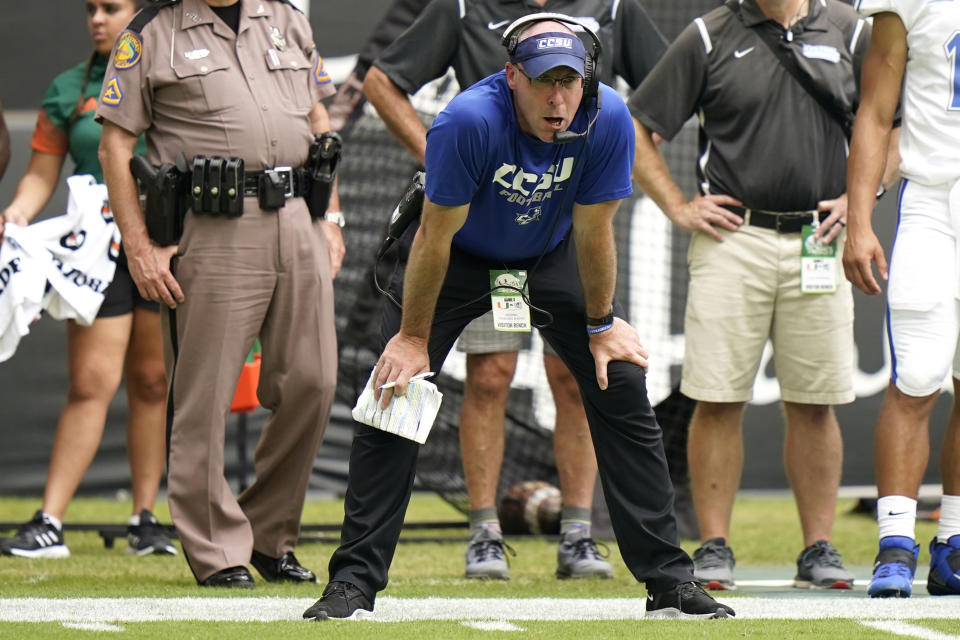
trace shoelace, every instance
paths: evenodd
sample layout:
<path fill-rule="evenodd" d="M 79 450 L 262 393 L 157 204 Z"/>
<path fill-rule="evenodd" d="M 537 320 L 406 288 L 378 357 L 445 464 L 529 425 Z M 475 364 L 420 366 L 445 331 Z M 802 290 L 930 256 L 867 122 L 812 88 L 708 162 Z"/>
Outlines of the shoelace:
<path fill-rule="evenodd" d="M 681 600 L 681 601 L 686 598 L 696 596 L 701 593 L 706 594 L 698 582 L 689 582 L 680 584 L 678 594 Z"/>
<path fill-rule="evenodd" d="M 600 560 L 609 557 L 609 549 L 604 543 L 597 544 L 592 538 L 586 537 L 580 539 L 573 543 L 574 549 L 574 557 L 578 560 Z M 604 549 L 602 554 L 600 550 L 601 546 Z"/>
<path fill-rule="evenodd" d="M 696 550 L 694 554 L 694 560 L 704 568 L 712 568 L 725 567 L 730 563 L 732 554 L 726 549 L 722 547 L 712 546 L 705 546 Z"/>
<path fill-rule="evenodd" d="M 509 559 L 504 552 L 506 552 L 515 557 L 517 552 L 501 539 L 482 539 L 471 543 L 471 551 L 474 555 L 477 561 L 484 562 L 482 561 L 504 559 L 509 563 Z"/>
<path fill-rule="evenodd" d="M 842 557 L 836 549 L 828 543 L 821 542 L 817 542 L 813 547 L 808 557 L 814 562 L 819 562 L 821 565 L 838 568 L 843 568 Z"/>
<path fill-rule="evenodd" d="M 912 579 L 913 573 L 908 565 L 900 562 L 888 562 L 880 565 L 874 570 L 874 578 L 882 578 L 903 577 L 908 579 Z"/>
<path fill-rule="evenodd" d="M 39 535 L 44 533 L 50 531 L 59 539 L 59 532 L 52 526 L 44 522 L 31 521 L 19 527 L 14 538 L 14 540 L 31 542 Z"/>

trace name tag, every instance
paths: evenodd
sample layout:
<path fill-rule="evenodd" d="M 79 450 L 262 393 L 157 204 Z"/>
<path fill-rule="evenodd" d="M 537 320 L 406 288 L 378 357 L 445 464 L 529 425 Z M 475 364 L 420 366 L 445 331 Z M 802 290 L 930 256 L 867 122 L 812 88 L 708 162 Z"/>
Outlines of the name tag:
<path fill-rule="evenodd" d="M 531 332 L 530 312 L 521 292 L 526 292 L 526 284 L 527 272 L 523 270 L 490 270 L 491 301 L 495 330 L 513 332 Z"/>
<path fill-rule="evenodd" d="M 801 292 L 805 294 L 831 294 L 837 291 L 837 240 L 825 245 L 821 239 L 813 236 L 816 229 L 813 225 L 804 225 L 801 232 L 802 241 L 801 262 Z"/>
<path fill-rule="evenodd" d="M 803 56 L 807 58 L 824 60 L 835 64 L 840 61 L 840 53 L 835 47 L 828 45 L 822 45 L 804 44 L 801 51 Z"/>
<path fill-rule="evenodd" d="M 210 53 L 209 49 L 203 48 L 184 52 L 184 57 L 189 60 L 196 60 L 201 59 L 207 57 Z"/>

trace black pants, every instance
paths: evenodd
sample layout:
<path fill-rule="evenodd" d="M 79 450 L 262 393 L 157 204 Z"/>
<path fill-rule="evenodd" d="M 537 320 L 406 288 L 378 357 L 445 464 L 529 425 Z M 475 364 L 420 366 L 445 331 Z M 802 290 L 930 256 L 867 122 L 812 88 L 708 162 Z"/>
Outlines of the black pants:
<path fill-rule="evenodd" d="M 596 452 L 600 476 L 613 527 L 625 563 L 638 581 L 645 582 L 649 591 L 659 592 L 694 579 L 691 558 L 678 546 L 673 507 L 673 493 L 663 449 L 661 433 L 648 399 L 643 368 L 620 360 L 608 364 L 608 389 L 601 392 L 596 381 L 595 366 L 585 327 L 585 305 L 573 241 L 569 235 L 559 247 L 547 254 L 528 279 L 532 304 L 552 314 L 552 323 L 540 330 L 572 372 L 579 385 Z M 415 442 L 357 423 L 351 452 L 341 546 L 334 552 L 329 565 L 330 580 L 353 582 L 373 602 L 378 591 L 384 590 L 414 482 L 419 445 Z M 445 281 L 439 296 L 428 345 L 431 370 L 438 371 L 457 337 L 469 322 L 489 310 L 489 269 L 505 268 L 453 249 Z M 401 310 L 387 304 L 382 324 L 384 345 L 400 328 Z M 402 274 L 395 274 L 391 288 L 400 300 Z M 516 269 L 533 268 L 532 262 L 507 265 Z M 540 323 L 548 318 L 533 310 L 534 321 Z"/>

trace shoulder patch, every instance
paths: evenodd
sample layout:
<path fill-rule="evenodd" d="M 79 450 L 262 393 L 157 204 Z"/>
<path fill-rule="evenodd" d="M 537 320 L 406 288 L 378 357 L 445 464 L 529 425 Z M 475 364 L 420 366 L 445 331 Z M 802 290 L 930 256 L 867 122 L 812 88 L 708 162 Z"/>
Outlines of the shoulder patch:
<path fill-rule="evenodd" d="M 153 0 L 137 13 L 128 25 L 126 30 L 138 33 L 140 33 L 144 27 L 155 17 L 161 9 L 179 4 L 182 0 Z"/>
<path fill-rule="evenodd" d="M 325 69 L 323 65 L 323 58 L 318 54 L 316 66 L 314 70 L 314 79 L 317 84 L 325 84 L 331 82 L 331 77 Z"/>
<path fill-rule="evenodd" d="M 117 43 L 114 59 L 114 65 L 116 69 L 121 70 L 130 68 L 134 66 L 140 61 L 142 50 L 142 43 L 137 34 L 131 31 L 125 31 L 120 37 Z"/>
<path fill-rule="evenodd" d="M 116 75 L 108 81 L 103 90 L 101 98 L 101 103 L 111 106 L 117 106 L 122 102 L 123 96 L 122 92 L 119 86 L 118 77 Z"/>
<path fill-rule="evenodd" d="M 288 5 L 297 11 L 303 13 L 301 9 L 295 4 L 289 0 L 275 0 L 287 5 Z"/>

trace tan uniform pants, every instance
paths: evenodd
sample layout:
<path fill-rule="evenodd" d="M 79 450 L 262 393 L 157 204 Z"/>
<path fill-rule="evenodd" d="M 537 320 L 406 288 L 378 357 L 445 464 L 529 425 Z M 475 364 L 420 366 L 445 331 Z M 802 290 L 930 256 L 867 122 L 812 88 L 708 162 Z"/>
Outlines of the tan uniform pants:
<path fill-rule="evenodd" d="M 167 365 L 171 394 L 172 424 L 169 442 L 168 493 L 171 513 L 190 566 L 198 582 L 227 567 L 248 564 L 253 549 L 275 558 L 293 549 L 299 534 L 301 514 L 312 466 L 328 421 L 336 383 L 337 357 L 332 286 L 327 246 L 320 222 L 312 223 L 302 198 L 292 199 L 279 211 L 260 211 L 255 198 L 246 198 L 244 216 L 234 219 L 188 214 L 173 271 L 186 297 L 173 313 L 164 313 Z M 237 499 L 224 476 L 224 431 L 240 370 L 256 337 L 261 339 L 263 355 L 258 394 L 261 405 L 271 411 L 254 455 L 256 479 Z"/>

